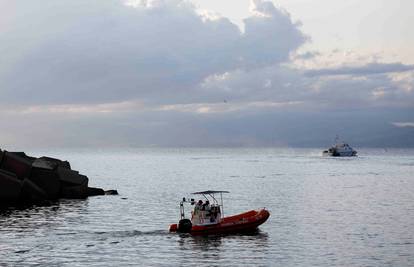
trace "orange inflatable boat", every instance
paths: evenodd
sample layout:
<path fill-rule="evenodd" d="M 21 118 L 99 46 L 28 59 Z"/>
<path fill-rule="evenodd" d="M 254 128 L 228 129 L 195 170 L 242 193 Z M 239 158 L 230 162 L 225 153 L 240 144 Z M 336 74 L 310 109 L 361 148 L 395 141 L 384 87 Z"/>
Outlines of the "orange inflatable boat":
<path fill-rule="evenodd" d="M 200 200 L 196 203 L 193 198 L 188 202 L 184 197 L 180 204 L 180 219 L 179 223 L 170 225 L 170 232 L 189 233 L 193 235 L 200 235 L 221 234 L 247 232 L 254 231 L 257 227 L 265 222 L 269 218 L 270 214 L 266 209 L 253 210 L 236 215 L 227 217 L 224 217 L 222 195 L 224 193 L 228 193 L 228 191 L 217 191 L 207 190 L 209 191 L 196 192 L 192 194 L 203 195 L 205 201 Z M 191 213 L 191 220 L 186 218 L 184 212 L 184 203 L 189 202 L 195 206 L 193 211 Z M 221 198 L 221 203 L 215 198 L 215 194 L 220 194 Z"/>

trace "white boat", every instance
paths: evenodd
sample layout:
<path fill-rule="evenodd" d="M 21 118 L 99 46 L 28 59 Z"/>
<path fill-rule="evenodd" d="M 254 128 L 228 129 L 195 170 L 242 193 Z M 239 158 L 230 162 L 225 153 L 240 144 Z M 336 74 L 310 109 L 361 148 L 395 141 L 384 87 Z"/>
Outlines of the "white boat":
<path fill-rule="evenodd" d="M 341 142 L 337 141 L 339 140 L 337 136 L 335 140 L 335 145 L 331 147 L 327 150 L 323 151 L 323 155 L 325 156 L 342 157 L 346 157 L 355 156 L 357 155 L 357 151 L 355 150 L 350 146 L 346 143 Z"/>

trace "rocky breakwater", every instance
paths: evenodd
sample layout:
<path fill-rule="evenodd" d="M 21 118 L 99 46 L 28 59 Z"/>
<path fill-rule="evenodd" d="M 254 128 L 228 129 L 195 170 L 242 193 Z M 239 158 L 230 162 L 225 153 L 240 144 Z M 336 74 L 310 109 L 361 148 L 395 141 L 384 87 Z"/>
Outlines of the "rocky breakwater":
<path fill-rule="evenodd" d="M 94 188 L 88 187 L 88 177 L 79 173 L 77 170 L 71 170 L 70 162 L 48 157 L 43 157 L 37 158 L 26 155 L 24 152 L 10 152 L 0 150 L 0 207 L 21 206 L 35 204 L 45 204 L 49 202 L 60 198 L 79 199 L 83 199 L 89 196 L 104 195 L 105 191 L 99 188 Z M 116 190 L 110 190 L 108 194 L 116 194 Z"/>

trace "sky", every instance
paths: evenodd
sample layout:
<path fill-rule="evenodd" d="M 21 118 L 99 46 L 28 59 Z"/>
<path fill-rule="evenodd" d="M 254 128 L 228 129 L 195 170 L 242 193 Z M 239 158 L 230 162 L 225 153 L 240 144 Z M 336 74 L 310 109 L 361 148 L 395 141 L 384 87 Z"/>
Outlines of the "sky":
<path fill-rule="evenodd" d="M 409 13 L 414 7 L 414 2 L 407 0 L 392 1 L 286 0 L 275 1 L 255 0 L 202 1 L 158 0 L 60 0 L 27 1 L 21 0 L 0 0 L 0 133 L 0 147 L 7 149 L 23 149 L 27 147 L 250 147 L 328 147 L 337 135 L 356 147 L 414 147 L 414 34 L 410 29 L 414 19 Z"/>
<path fill-rule="evenodd" d="M 313 49 L 326 53 L 336 49 L 346 52 L 352 51 L 365 54 L 378 54 L 385 61 L 397 61 L 409 64 L 414 64 L 414 54 L 412 48 L 414 44 L 414 37 L 409 26 L 414 22 L 411 12 L 414 8 L 414 2 L 409 0 L 390 1 L 386 0 L 349 0 L 345 1 L 331 0 L 280 0 L 272 2 L 278 7 L 287 10 L 293 19 L 302 22 L 301 30 L 310 36 L 312 40 L 303 46 L 309 50 Z M 215 0 L 194 0 L 196 7 L 200 9 L 212 10 L 227 17 L 243 29 L 243 19 L 249 15 L 250 0 L 229 0 L 225 1 Z"/>

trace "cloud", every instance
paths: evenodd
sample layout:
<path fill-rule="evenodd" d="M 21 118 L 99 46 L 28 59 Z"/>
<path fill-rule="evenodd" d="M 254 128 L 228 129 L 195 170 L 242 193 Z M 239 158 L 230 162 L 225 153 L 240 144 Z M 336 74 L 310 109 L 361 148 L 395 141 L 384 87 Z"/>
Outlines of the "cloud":
<path fill-rule="evenodd" d="M 364 76 L 357 75 L 341 76 L 308 76 L 303 73 L 307 72 L 283 65 L 277 65 L 250 71 L 240 70 L 210 77 L 202 84 L 202 88 L 216 96 L 233 101 L 258 101 L 287 102 L 302 102 L 297 108 L 305 112 L 308 109 L 316 110 L 325 109 L 333 110 L 346 108 L 351 109 L 365 109 L 379 107 L 414 107 L 414 94 L 411 81 L 414 71 L 411 75 L 389 74 L 390 73 Z"/>
<path fill-rule="evenodd" d="M 246 28 L 244 33 L 226 18 L 207 18 L 197 13 L 191 4 L 178 0 L 129 2 L 127 6 L 120 1 L 99 1 L 95 0 L 77 1 L 67 0 L 57 1 L 47 0 L 37 3 L 18 0 L 0 6 L 4 13 L 14 14 L 0 31 L 0 50 L 4 56 L 0 68 L 0 102 L 27 104 L 58 104 L 119 102 L 134 99 L 149 103 L 186 103 L 200 97 L 194 89 L 208 76 L 246 68 L 253 69 L 287 61 L 291 52 L 304 43 L 306 39 L 296 24 L 292 22 L 288 14 L 275 8 L 269 8 L 274 5 L 265 1 L 254 1 L 255 13 L 245 20 Z"/>
<path fill-rule="evenodd" d="M 397 74 L 410 73 L 414 66 L 398 63 L 386 63 L 368 62 L 356 67 L 345 66 L 308 70 L 292 65 L 290 55 L 302 55 L 302 59 L 312 61 L 321 54 L 316 51 L 297 53 L 298 48 L 309 39 L 300 29 L 300 24 L 292 21 L 289 13 L 274 6 L 271 2 L 259 0 L 252 1 L 251 9 L 252 15 L 244 20 L 245 26 L 244 32 L 224 17 L 209 18 L 198 13 L 190 3 L 178 0 L 154 1 L 132 1 L 124 2 L 116 0 L 57 1 L 47 0 L 38 3 L 16 0 L 0 7 L 8 16 L 0 32 L 0 50 L 4 56 L 0 68 L 0 103 L 31 106 L 35 109 L 43 105 L 51 111 L 65 110 L 68 105 L 86 105 L 105 106 L 128 102 L 139 103 L 146 106 L 181 105 L 220 103 L 225 99 L 231 102 L 229 106 L 235 103 L 264 102 L 299 102 L 320 107 L 328 105 L 337 106 L 346 100 L 353 106 L 368 106 L 405 104 L 413 99 L 412 84 L 413 76 L 402 76 Z M 63 104 L 63 108 L 49 108 Z M 347 78 L 337 77 L 341 75 L 352 76 Z"/>
<path fill-rule="evenodd" d="M 255 0 L 251 2 L 251 8 L 252 16 L 244 20 L 245 29 L 243 41 L 244 56 L 244 60 L 248 62 L 248 65 L 259 66 L 273 65 L 288 60 L 290 54 L 307 41 L 308 37 L 303 34 L 299 29 L 301 23 L 294 23 L 289 15 L 286 11 L 276 8 L 271 1 Z"/>
<path fill-rule="evenodd" d="M 316 51 L 299 51 L 309 40 L 298 22 L 293 21 L 288 12 L 268 1 L 258 0 L 252 1 L 251 16 L 245 19 L 243 32 L 227 18 L 198 12 L 189 2 L 177 0 L 118 1 L 84 0 L 0 1 L 0 110 L 0 137 L 3 144 L 56 146 L 117 145 L 201 146 L 240 145 L 302 145 L 322 144 L 340 131 L 346 131 L 354 141 L 375 145 L 394 140 L 404 140 L 398 122 L 412 121 L 411 113 L 414 108 L 414 66 L 400 63 L 380 63 L 377 56 L 369 60 L 356 57 L 355 61 L 338 64 L 331 58 L 332 64 L 318 63 L 318 58 L 326 56 Z M 389 125 L 389 121 L 396 121 L 397 125 Z M 411 133 L 404 132 L 406 140 Z M 304 64 L 296 64 L 298 58 Z"/>
<path fill-rule="evenodd" d="M 414 127 L 414 122 L 393 122 L 392 125 L 396 126 L 394 127 L 405 128 L 410 128 Z"/>
<path fill-rule="evenodd" d="M 375 62 L 373 63 L 369 63 L 362 66 L 350 67 L 352 66 L 345 66 L 334 68 L 319 69 L 309 70 L 304 73 L 308 76 L 322 76 L 343 75 L 352 75 L 359 76 L 381 74 L 388 73 L 403 72 L 410 71 L 414 70 L 414 65 L 407 65 L 400 63 L 379 63 Z"/>
<path fill-rule="evenodd" d="M 321 55 L 321 53 L 317 51 L 307 51 L 305 52 L 296 54 L 295 57 L 295 59 L 304 60 L 308 60 Z"/>
<path fill-rule="evenodd" d="M 334 110 L 330 112 L 313 110 L 302 111 L 298 110 L 298 103 L 281 107 L 257 108 L 253 106 L 235 111 L 203 113 L 182 110 L 190 107 L 176 107 L 166 110 L 131 110 L 122 112 L 96 113 L 45 112 L 23 113 L 0 113 L 0 134 L 2 142 L 2 149 L 26 149 L 34 147 L 74 147 L 147 146 L 173 147 L 188 146 L 206 147 L 211 146 L 219 147 L 248 146 L 281 146 L 318 147 L 320 151 L 331 143 L 336 133 L 357 148 L 362 146 L 391 147 L 414 147 L 413 128 L 401 129 L 390 124 L 389 121 L 414 121 L 414 109 L 392 110 L 373 109 L 356 112 L 352 110 Z"/>

